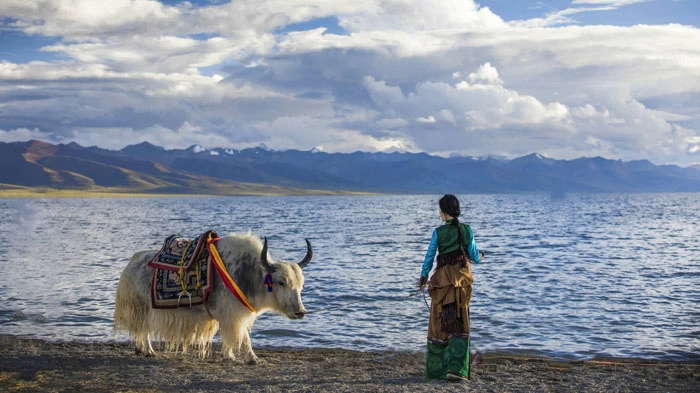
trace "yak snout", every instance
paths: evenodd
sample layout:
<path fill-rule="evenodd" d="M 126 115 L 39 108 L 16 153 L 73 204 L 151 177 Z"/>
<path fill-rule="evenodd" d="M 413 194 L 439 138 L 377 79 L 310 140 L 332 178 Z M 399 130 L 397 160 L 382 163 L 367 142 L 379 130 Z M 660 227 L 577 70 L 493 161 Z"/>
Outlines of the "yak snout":
<path fill-rule="evenodd" d="M 307 312 L 304 306 L 300 305 L 301 306 L 296 306 L 288 307 L 285 313 L 288 318 L 295 320 L 299 319 L 303 319 L 307 313 Z"/>

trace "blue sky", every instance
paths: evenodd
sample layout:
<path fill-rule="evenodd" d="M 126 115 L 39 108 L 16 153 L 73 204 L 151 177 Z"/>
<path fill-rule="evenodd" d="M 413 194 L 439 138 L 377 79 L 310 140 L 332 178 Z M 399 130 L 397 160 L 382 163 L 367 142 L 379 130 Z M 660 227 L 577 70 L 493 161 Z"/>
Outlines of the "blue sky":
<path fill-rule="evenodd" d="M 700 3 L 694 0 L 568 0 L 543 1 L 401 0 L 305 1 L 297 0 L 183 1 L 123 0 L 10 0 L 0 3 L 0 141 L 41 140 L 117 149 L 145 141 L 173 149 L 191 146 L 243 148 L 263 144 L 273 149 L 319 149 L 329 152 L 376 151 L 404 151 L 451 155 L 515 157 L 535 152 L 563 160 L 593 155 L 625 160 L 648 159 L 657 164 L 700 164 Z"/>
<path fill-rule="evenodd" d="M 700 2 L 694 1 L 687 1 L 663 0 L 659 1 L 650 1 L 628 2 L 630 4 L 605 10 L 584 12 L 578 14 L 574 17 L 581 25 L 600 25 L 631 26 L 637 24 L 649 24 L 653 25 L 675 23 L 698 26 L 700 22 Z M 571 9 L 601 8 L 623 2 L 608 1 L 602 2 L 580 3 L 574 4 L 570 1 L 563 0 L 547 1 L 484 0 L 477 2 L 481 5 L 488 7 L 506 21 L 523 20 L 540 18 L 545 15 Z"/>

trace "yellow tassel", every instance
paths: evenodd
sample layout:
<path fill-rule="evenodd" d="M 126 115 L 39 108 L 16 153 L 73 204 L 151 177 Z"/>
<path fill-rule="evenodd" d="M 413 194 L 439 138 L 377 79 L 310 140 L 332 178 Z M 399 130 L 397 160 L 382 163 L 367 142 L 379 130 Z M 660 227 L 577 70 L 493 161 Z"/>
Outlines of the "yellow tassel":
<path fill-rule="evenodd" d="M 179 272 L 180 280 L 183 291 L 182 291 L 184 296 L 189 295 L 189 294 L 186 287 L 186 283 L 184 275 L 184 261 L 187 254 L 187 252 L 190 247 L 194 242 L 190 241 L 187 246 L 182 255 L 181 259 L 179 263 L 180 268 Z"/>

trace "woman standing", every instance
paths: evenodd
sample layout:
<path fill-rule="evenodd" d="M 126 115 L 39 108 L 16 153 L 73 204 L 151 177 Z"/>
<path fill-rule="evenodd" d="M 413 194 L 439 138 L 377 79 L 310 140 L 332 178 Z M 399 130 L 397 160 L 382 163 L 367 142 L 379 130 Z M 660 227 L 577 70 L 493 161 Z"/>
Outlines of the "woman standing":
<path fill-rule="evenodd" d="M 461 214 L 459 201 L 454 195 L 447 194 L 439 200 L 440 217 L 446 223 L 433 231 L 423 266 L 419 283 L 421 290 L 428 283 L 428 293 L 432 300 L 429 321 L 425 374 L 427 378 L 451 381 L 461 381 L 469 379 L 470 349 L 469 301 L 471 297 L 473 280 L 470 268 L 471 262 L 480 263 L 480 255 L 470 226 L 459 222 L 458 218 Z M 428 277 L 433 264 L 437 252 L 437 266 L 429 282 Z"/>

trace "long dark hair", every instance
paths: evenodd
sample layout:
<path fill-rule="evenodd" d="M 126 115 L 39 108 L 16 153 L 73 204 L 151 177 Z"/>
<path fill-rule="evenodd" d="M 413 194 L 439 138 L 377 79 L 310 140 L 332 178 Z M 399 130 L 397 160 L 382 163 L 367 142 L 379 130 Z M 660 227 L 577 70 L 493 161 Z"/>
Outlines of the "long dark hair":
<path fill-rule="evenodd" d="M 451 224 L 457 228 L 458 234 L 458 239 L 460 248 L 464 253 L 464 243 L 461 225 L 458 218 L 461 213 L 460 207 L 460 203 L 456 196 L 449 194 L 445 194 L 439 201 L 439 207 L 442 212 L 449 215 L 453 217 Z"/>

